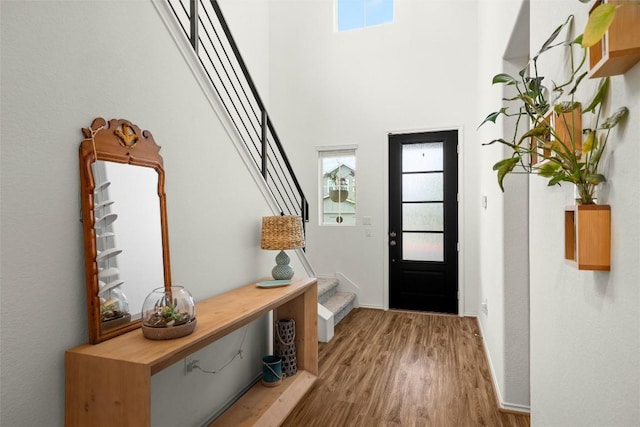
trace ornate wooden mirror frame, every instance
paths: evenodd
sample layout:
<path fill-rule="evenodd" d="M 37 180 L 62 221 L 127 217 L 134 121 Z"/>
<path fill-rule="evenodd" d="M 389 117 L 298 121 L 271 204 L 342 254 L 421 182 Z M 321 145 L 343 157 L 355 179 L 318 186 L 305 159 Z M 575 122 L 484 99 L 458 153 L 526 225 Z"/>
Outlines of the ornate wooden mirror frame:
<path fill-rule="evenodd" d="M 112 162 L 116 164 L 137 166 L 154 169 L 157 173 L 157 190 L 161 238 L 162 273 L 158 272 L 158 276 L 163 274 L 165 288 L 171 287 L 166 201 L 164 189 L 164 177 L 163 160 L 159 153 L 160 149 L 149 131 L 141 131 L 139 127 L 126 120 L 114 119 L 107 122 L 102 118 L 96 118 L 89 128 L 82 129 L 85 138 L 81 143 L 79 153 L 85 264 L 89 341 L 93 344 L 109 339 L 140 327 L 140 315 L 142 303 L 127 310 L 112 310 L 117 304 L 106 305 L 105 292 L 111 293 L 112 289 L 104 290 L 110 285 L 119 288 L 120 282 L 112 281 L 107 285 L 107 280 L 101 281 L 99 277 L 109 277 L 109 272 L 99 265 L 99 257 L 104 258 L 112 254 L 119 256 L 122 251 L 115 248 L 104 250 L 102 241 L 105 234 L 113 238 L 114 232 L 104 232 L 102 236 L 98 236 L 97 229 L 104 231 L 102 221 L 113 218 L 117 214 L 110 214 L 96 219 L 97 202 L 101 205 L 115 203 L 111 201 L 99 201 L 97 195 L 101 188 L 97 188 L 95 171 L 99 161 Z M 145 209 L 137 208 L 135 217 Z M 143 259 L 134 259 L 133 262 L 142 264 Z M 139 169 L 148 175 L 149 169 Z M 153 289 L 138 290 L 150 293 Z M 109 268 L 110 272 L 119 271 L 115 268 Z M 157 207 L 151 206 L 149 210 L 154 211 Z M 155 184 L 155 177 L 151 183 L 151 187 Z M 160 258 L 159 247 L 156 252 Z M 147 274 L 143 269 L 141 275 Z M 110 316 L 104 315 L 107 310 Z M 142 249 L 146 249 L 142 241 Z M 154 287 L 163 286 L 158 283 Z"/>

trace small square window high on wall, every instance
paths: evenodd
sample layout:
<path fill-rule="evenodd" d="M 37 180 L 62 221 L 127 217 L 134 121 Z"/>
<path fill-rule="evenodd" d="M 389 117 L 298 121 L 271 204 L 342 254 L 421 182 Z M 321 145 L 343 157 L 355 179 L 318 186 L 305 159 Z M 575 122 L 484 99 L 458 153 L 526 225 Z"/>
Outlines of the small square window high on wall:
<path fill-rule="evenodd" d="M 335 0 L 336 8 L 336 24 L 337 31 L 344 31 L 393 22 L 393 0 Z"/>

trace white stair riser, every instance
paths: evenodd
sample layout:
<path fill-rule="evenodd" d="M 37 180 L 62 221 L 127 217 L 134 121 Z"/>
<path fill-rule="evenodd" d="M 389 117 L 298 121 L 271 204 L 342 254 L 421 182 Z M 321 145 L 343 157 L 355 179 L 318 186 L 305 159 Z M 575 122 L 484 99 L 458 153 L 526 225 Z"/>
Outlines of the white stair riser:
<path fill-rule="evenodd" d="M 355 304 L 356 294 L 349 292 L 339 292 L 338 287 L 339 283 L 337 279 L 329 278 L 320 278 L 318 282 L 318 340 L 321 342 L 329 342 L 333 336 L 334 327 L 354 308 Z"/>

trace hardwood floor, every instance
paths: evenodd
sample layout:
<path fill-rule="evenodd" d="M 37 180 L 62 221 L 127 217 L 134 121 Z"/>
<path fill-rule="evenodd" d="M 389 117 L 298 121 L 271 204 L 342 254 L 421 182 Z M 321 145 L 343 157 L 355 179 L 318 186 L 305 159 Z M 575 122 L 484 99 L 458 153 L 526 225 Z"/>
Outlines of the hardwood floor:
<path fill-rule="evenodd" d="M 319 345 L 319 361 L 320 375 L 315 385 L 282 426 L 291 427 L 322 427 L 432 426 L 436 427 L 499 426 L 529 427 L 529 416 L 504 413 L 498 408 L 476 319 L 418 313 L 364 309 L 360 308 L 352 311 L 336 328 L 332 342 Z"/>

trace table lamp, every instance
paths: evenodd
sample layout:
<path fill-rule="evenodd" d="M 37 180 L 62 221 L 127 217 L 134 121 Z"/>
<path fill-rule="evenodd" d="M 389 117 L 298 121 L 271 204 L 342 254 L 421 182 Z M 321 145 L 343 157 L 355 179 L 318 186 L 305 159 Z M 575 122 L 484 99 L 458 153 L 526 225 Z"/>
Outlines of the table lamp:
<path fill-rule="evenodd" d="M 268 250 L 281 250 L 276 257 L 276 265 L 272 271 L 273 278 L 277 280 L 288 280 L 292 278 L 294 274 L 294 270 L 289 264 L 290 258 L 284 251 L 288 249 L 300 248 L 305 246 L 301 217 L 295 216 L 269 216 L 262 218 L 261 248 Z"/>

